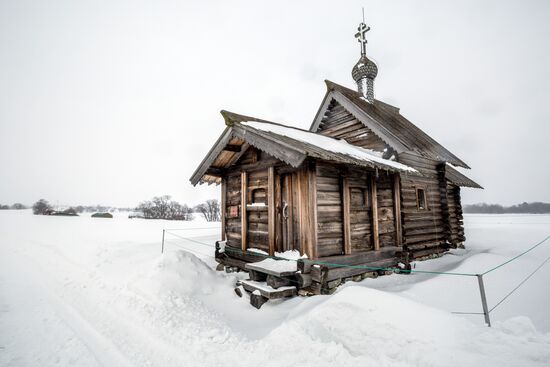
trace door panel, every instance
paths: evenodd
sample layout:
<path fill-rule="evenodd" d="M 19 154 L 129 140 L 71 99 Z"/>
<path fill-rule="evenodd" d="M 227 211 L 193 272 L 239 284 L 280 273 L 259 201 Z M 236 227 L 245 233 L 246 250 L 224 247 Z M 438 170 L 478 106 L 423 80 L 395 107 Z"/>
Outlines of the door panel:
<path fill-rule="evenodd" d="M 280 177 L 280 195 L 278 195 L 279 201 L 277 204 L 277 229 L 278 237 L 276 242 L 277 252 L 282 252 L 295 249 L 299 251 L 299 241 L 297 227 L 297 203 L 295 199 L 295 191 L 297 187 L 296 182 L 295 174 L 282 174 Z"/>

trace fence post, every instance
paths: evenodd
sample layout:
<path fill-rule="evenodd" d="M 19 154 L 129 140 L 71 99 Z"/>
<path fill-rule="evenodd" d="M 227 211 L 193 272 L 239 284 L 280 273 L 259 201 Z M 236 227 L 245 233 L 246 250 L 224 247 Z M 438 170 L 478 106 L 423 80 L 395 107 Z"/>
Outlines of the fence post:
<path fill-rule="evenodd" d="M 480 292 L 483 310 L 483 312 L 485 319 L 486 324 L 490 327 L 491 327 L 491 325 L 489 313 L 484 285 L 483 279 L 483 275 L 482 274 L 478 274 L 475 276 L 477 276 Z"/>
<path fill-rule="evenodd" d="M 161 254 L 163 253 L 164 249 L 164 244 L 165 240 L 164 242 L 165 236 L 165 229 L 163 229 L 162 240 Z"/>

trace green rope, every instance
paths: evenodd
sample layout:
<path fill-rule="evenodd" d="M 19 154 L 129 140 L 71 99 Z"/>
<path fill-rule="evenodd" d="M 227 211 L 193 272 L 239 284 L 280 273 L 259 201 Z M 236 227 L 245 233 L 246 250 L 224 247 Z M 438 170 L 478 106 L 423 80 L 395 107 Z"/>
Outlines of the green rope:
<path fill-rule="evenodd" d="M 479 274 L 452 272 L 444 272 L 420 270 L 415 270 L 413 269 L 409 270 L 398 268 L 373 267 L 362 265 L 355 265 L 339 264 L 314 260 L 300 259 L 303 261 L 315 265 L 324 265 L 330 267 L 342 267 L 356 269 L 363 269 L 373 271 L 389 271 L 403 273 L 413 273 L 428 274 L 443 275 L 466 276 L 473 277 Z M 530 248 L 507 261 L 488 270 L 480 275 L 485 275 L 521 257 L 546 242 L 550 238 L 550 234 L 547 237 Z M 226 245 L 225 250 L 230 252 L 247 254 L 255 256 L 259 256 L 265 258 L 270 258 L 275 260 L 298 261 L 297 260 L 268 255 L 252 251 L 245 251 L 238 249 L 234 249 Z M 189 238 L 177 235 L 166 230 L 166 232 L 181 239 L 190 241 L 204 246 L 213 247 L 212 245 Z"/>
<path fill-rule="evenodd" d="M 481 274 L 481 275 L 485 275 L 515 260 L 526 254 L 531 251 L 537 247 L 541 245 L 549 239 L 550 239 L 550 235 L 544 239 L 525 251 L 521 253 L 507 261 L 488 270 Z"/>
<path fill-rule="evenodd" d="M 488 311 L 491 312 L 501 304 L 511 295 L 517 290 L 528 280 L 539 270 L 550 260 L 550 257 L 547 257 L 540 265 L 523 280 L 513 289 L 504 297 L 494 306 Z"/>
<path fill-rule="evenodd" d="M 181 236 L 171 232 L 167 230 L 165 230 L 165 233 L 167 233 L 175 237 L 192 242 L 205 246 L 212 248 L 215 247 L 210 244 L 205 243 L 200 241 L 195 240 L 191 238 Z"/>

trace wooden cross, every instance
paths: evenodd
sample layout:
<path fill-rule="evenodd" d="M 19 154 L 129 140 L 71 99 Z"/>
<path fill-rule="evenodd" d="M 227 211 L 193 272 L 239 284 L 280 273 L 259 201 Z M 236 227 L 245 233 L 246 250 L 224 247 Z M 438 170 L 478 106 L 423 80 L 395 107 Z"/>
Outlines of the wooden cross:
<path fill-rule="evenodd" d="M 363 22 L 361 22 L 358 28 L 358 32 L 355 34 L 355 38 L 357 38 L 359 43 L 361 44 L 361 55 L 366 55 L 366 43 L 367 45 L 366 33 L 370 30 L 370 26 L 368 26 Z"/>

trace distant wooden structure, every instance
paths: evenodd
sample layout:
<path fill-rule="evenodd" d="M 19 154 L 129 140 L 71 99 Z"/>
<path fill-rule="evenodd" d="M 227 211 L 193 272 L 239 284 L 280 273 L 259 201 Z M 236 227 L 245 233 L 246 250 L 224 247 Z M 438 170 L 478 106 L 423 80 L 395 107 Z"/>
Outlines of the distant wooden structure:
<path fill-rule="evenodd" d="M 378 267 L 394 266 L 399 262 L 406 264 L 413 260 L 434 257 L 448 250 L 462 245 L 465 240 L 459 187 L 482 188 L 453 167 L 469 168 L 467 164 L 446 149 L 400 114 L 399 108 L 374 99 L 374 80 L 378 70 L 376 65 L 366 57 L 363 40 L 361 58 L 351 71 L 359 90 L 352 90 L 326 80 L 327 90 L 309 131 L 225 111 L 221 112 L 226 124 L 225 130 L 191 177 L 191 183 L 221 184 L 222 222 L 221 238 L 225 241 L 225 250 L 216 252 L 217 260 L 226 265 L 252 271 L 251 281 L 262 281 L 271 276 L 271 284 L 288 287 L 298 282 L 313 293 L 330 293 L 343 279 L 377 275 L 365 269 L 324 265 L 311 267 L 302 261 L 299 276 L 264 272 L 246 266 L 264 259 L 252 251 L 260 250 L 272 255 L 294 249 L 321 263 Z M 271 293 L 262 288 L 259 292 L 264 298 Z"/>

